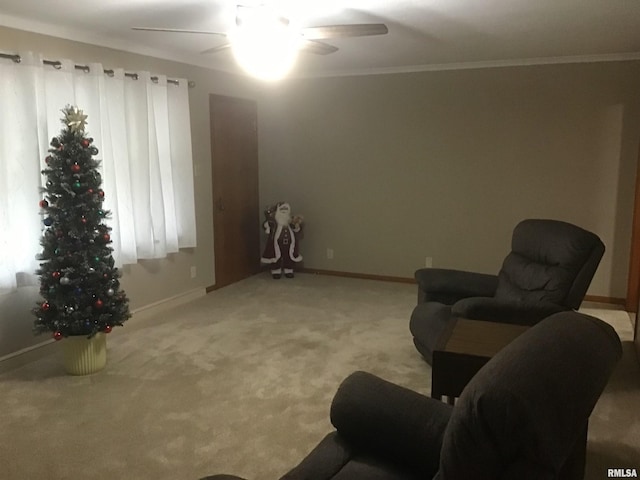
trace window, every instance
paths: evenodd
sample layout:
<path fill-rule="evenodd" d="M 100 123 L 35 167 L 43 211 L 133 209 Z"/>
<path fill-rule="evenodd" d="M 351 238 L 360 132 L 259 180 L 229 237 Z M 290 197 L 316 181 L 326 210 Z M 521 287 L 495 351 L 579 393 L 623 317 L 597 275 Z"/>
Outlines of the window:
<path fill-rule="evenodd" d="M 0 227 L 0 291 L 36 282 L 33 273 L 38 266 L 35 256 L 40 252 L 41 221 L 38 204 L 43 178 L 41 173 L 51 138 L 60 134 L 62 110 L 66 105 L 75 105 L 88 115 L 86 131 L 99 151 L 105 195 L 104 207 L 111 212 L 110 226 L 116 265 L 135 263 L 140 259 L 162 258 L 179 249 L 196 246 L 196 233 L 190 124 L 187 80 L 169 80 L 163 75 L 153 76 L 147 72 L 129 74 L 120 69 L 106 72 L 100 63 L 93 63 L 79 68 L 71 61 L 50 62 L 35 54 L 20 54 L 20 62 L 0 58 Z"/>

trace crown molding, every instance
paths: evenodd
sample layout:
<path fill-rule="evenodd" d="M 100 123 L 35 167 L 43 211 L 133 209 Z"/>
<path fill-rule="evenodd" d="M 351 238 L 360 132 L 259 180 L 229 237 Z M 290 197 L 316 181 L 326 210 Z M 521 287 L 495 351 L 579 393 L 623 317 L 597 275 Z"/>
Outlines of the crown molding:
<path fill-rule="evenodd" d="M 548 65 L 584 63 L 635 61 L 640 60 L 640 52 L 631 52 L 627 53 L 619 53 L 595 55 L 570 56 L 545 57 L 469 62 L 458 62 L 435 64 L 414 65 L 365 69 L 359 69 L 311 74 L 307 75 L 303 74 L 297 75 L 296 78 L 314 78 L 333 77 L 402 74 L 410 73 L 442 71 L 476 69 L 501 68 Z"/>

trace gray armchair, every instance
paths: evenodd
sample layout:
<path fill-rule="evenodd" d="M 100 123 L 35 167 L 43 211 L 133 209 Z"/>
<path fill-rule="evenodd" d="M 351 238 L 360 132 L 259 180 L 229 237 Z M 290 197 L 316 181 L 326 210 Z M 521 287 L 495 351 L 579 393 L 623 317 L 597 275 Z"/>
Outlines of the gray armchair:
<path fill-rule="evenodd" d="M 553 313 L 576 309 L 580 306 L 605 250 L 604 245 L 597 235 L 571 224 L 557 220 L 529 219 L 521 222 L 515 227 L 512 238 L 512 250 L 505 259 L 498 275 L 493 275 L 445 269 L 420 269 L 414 274 L 418 284 L 418 304 L 411 315 L 410 328 L 415 346 L 427 362 L 431 364 L 433 351 L 453 317 L 528 325 L 532 325 Z"/>

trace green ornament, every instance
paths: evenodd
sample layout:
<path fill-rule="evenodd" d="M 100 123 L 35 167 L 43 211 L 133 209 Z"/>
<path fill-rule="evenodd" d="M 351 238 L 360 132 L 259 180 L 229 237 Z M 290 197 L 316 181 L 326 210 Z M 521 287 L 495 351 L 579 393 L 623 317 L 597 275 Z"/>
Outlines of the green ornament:
<path fill-rule="evenodd" d="M 75 181 L 77 182 L 74 182 L 73 186 L 75 189 L 79 189 L 81 187 L 81 183 L 79 181 Z"/>
<path fill-rule="evenodd" d="M 94 256 L 94 261 L 95 263 L 99 263 L 100 261 L 100 257 L 96 256 L 95 258 Z"/>

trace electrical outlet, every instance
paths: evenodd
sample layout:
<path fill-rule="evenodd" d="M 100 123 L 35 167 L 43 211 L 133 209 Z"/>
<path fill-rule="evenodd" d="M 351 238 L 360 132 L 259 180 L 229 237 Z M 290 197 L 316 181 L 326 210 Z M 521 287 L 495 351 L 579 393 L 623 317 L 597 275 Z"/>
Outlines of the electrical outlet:
<path fill-rule="evenodd" d="M 190 269 L 190 275 L 192 279 L 196 278 L 197 274 L 197 267 L 195 266 L 191 266 Z"/>
<path fill-rule="evenodd" d="M 428 268 L 432 268 L 433 264 L 433 258 L 431 257 L 425 257 L 425 267 Z"/>
<path fill-rule="evenodd" d="M 328 247 L 326 253 L 327 259 L 332 260 L 334 257 L 334 250 Z"/>

